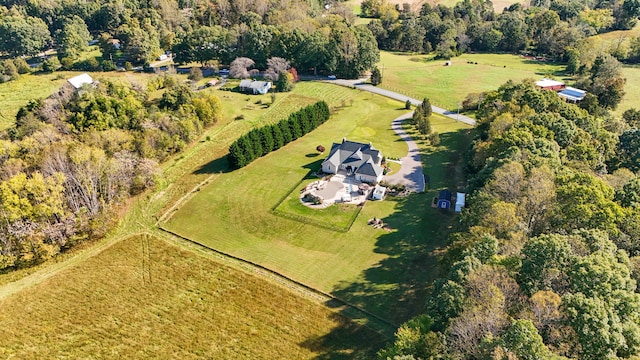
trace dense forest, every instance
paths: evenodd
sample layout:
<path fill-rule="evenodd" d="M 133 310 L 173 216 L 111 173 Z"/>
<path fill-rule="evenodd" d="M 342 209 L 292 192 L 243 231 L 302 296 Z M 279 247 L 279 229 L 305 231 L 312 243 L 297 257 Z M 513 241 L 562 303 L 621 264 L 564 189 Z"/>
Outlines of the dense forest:
<path fill-rule="evenodd" d="M 354 14 L 338 2 L 325 4 L 317 0 L 293 1 L 244 0 L 240 1 L 163 1 L 118 1 L 112 2 L 90 1 L 0 1 L 0 39 L 0 52 L 16 57 L 35 55 L 49 48 L 57 49 L 57 57 L 48 58 L 44 65 L 49 69 L 58 68 L 88 70 L 114 70 L 119 61 L 129 65 L 148 64 L 162 54 L 171 50 L 175 55 L 174 60 L 179 63 L 197 62 L 210 65 L 229 64 L 237 57 L 246 57 L 254 60 L 257 68 L 263 71 L 267 66 L 266 59 L 278 56 L 289 61 L 292 66 L 305 72 L 333 73 L 345 77 L 355 77 L 372 67 L 379 59 L 376 40 L 366 26 L 353 26 Z M 78 58 L 92 39 L 97 39 L 102 53 L 102 62 Z"/>
<path fill-rule="evenodd" d="M 640 297 L 635 286 L 640 277 L 640 234 L 638 226 L 640 218 L 640 178 L 634 173 L 638 171 L 638 122 L 622 122 L 611 117 L 595 116 L 573 104 L 566 103 L 553 92 L 540 90 L 532 82 L 503 84 L 497 91 L 485 93 L 478 112 L 479 123 L 476 137 L 466 159 L 469 176 L 470 206 L 463 212 L 459 229 L 450 236 L 450 245 L 442 263 L 446 274 L 434 284 L 433 292 L 426 301 L 426 314 L 407 322 L 398 332 L 395 344 L 380 352 L 382 359 L 405 355 L 404 359 L 472 358 L 479 359 L 537 359 L 561 357 L 588 359 L 628 358 L 640 353 Z"/>
<path fill-rule="evenodd" d="M 137 88 L 104 81 L 77 90 L 70 85 L 66 85 L 47 99 L 31 102 L 17 113 L 16 126 L 4 132 L 0 141 L 0 201 L 3 220 L 0 224 L 0 269 L 28 266 L 46 259 L 84 239 L 100 237 L 115 223 L 118 207 L 128 196 L 139 193 L 154 184 L 159 171 L 158 163 L 170 155 L 180 151 L 207 127 L 215 123 L 221 115 L 221 106 L 218 98 L 210 94 L 195 94 L 189 87 L 177 84 L 172 77 L 162 76 L 151 82 L 148 89 Z M 149 92 L 164 89 L 161 100 L 149 101 Z"/>

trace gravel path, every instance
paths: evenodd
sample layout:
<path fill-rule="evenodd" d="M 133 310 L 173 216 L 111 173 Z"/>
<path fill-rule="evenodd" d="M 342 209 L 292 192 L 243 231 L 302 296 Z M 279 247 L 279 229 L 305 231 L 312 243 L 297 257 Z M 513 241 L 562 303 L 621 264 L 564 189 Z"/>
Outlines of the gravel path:
<path fill-rule="evenodd" d="M 383 180 L 393 184 L 405 184 L 409 190 L 416 192 L 423 192 L 425 188 L 425 180 L 422 169 L 422 165 L 420 157 L 420 153 L 416 143 L 406 133 L 402 128 L 402 122 L 412 116 L 412 113 L 410 113 L 394 119 L 392 123 L 392 129 L 408 144 L 408 154 L 401 159 L 402 164 L 400 170 L 384 177 Z"/>

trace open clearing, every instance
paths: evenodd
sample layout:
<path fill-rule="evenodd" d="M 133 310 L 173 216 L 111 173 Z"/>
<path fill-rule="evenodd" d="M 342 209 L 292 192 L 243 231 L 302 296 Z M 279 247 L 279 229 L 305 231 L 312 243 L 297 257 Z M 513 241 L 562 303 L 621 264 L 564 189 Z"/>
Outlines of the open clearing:
<path fill-rule="evenodd" d="M 371 358 L 385 340 L 375 332 L 356 325 L 322 305 L 303 298 L 280 286 L 247 273 L 224 266 L 206 257 L 148 236 L 144 235 L 126 239 L 78 265 L 67 269 L 46 281 L 0 302 L 0 328 L 4 329 L 0 342 L 0 356 L 20 358 L 125 358 L 129 359 L 164 358 L 267 359 L 356 358 Z"/>
<path fill-rule="evenodd" d="M 437 275 L 436 260 L 432 252 L 444 244 L 443 234 L 456 218 L 451 214 L 444 214 L 430 207 L 430 194 L 416 194 L 406 198 L 367 203 L 349 232 L 341 233 L 277 216 L 269 211 L 311 170 L 317 170 L 323 158 L 314 150 L 320 143 L 327 148 L 344 137 L 354 141 L 371 142 L 387 156 L 397 158 L 406 154 L 407 146 L 391 129 L 391 121 L 406 112 L 400 103 L 359 91 L 343 88 L 353 94 L 354 105 L 344 107 L 326 123 L 307 135 L 239 170 L 226 172 L 226 159 L 220 157 L 204 167 L 213 178 L 208 185 L 200 187 L 197 194 L 176 211 L 163 227 L 206 246 L 259 264 L 313 287 L 335 295 L 397 324 L 421 312 L 428 285 Z M 468 127 L 450 119 L 434 116 L 434 129 L 442 134 L 443 141 L 441 146 L 428 152 L 448 154 L 455 143 L 464 143 L 458 134 Z M 366 220 L 374 217 L 381 218 L 394 230 L 390 232 L 369 227 Z M 338 91 L 339 87 L 323 85 Z M 434 173 L 432 184 L 439 175 Z"/>
<path fill-rule="evenodd" d="M 31 100 L 41 99 L 47 97 L 59 89 L 71 77 L 81 74 L 81 72 L 60 71 L 53 73 L 45 73 L 23 74 L 16 80 L 0 84 L 0 130 L 6 129 L 14 124 L 16 115 L 21 107 L 26 105 Z M 112 81 L 137 82 L 146 85 L 147 81 L 158 75 L 152 74 L 125 72 L 107 72 L 103 73 L 91 73 L 92 77 L 97 80 L 107 79 Z"/>
<path fill-rule="evenodd" d="M 387 89 L 419 99 L 428 97 L 432 104 L 452 111 L 456 110 L 458 102 L 462 102 L 469 93 L 477 93 L 496 89 L 508 80 L 520 81 L 527 78 L 538 79 L 545 77 L 561 77 L 564 66 L 528 60 L 517 55 L 503 54 L 464 54 L 451 60 L 452 66 L 445 66 L 445 60 L 432 60 L 433 55 L 417 55 L 401 54 L 381 51 L 381 59 L 378 65 L 383 72 L 383 82 L 379 87 Z"/>

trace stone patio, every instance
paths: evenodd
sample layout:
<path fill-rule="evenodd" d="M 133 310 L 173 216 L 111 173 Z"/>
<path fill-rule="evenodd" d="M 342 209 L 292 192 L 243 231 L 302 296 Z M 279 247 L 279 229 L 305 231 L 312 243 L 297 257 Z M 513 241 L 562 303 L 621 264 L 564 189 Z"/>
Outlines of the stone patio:
<path fill-rule="evenodd" d="M 321 197 L 323 201 L 321 205 L 316 205 L 305 202 L 302 203 L 313 208 L 325 208 L 336 203 L 341 203 L 358 205 L 366 200 L 369 194 L 369 191 L 364 194 L 360 194 L 358 188 L 362 182 L 357 180 L 352 176 L 347 177 L 343 172 L 331 176 L 328 181 L 323 179 L 310 183 L 300 195 L 300 200 L 308 193 Z M 345 195 L 349 195 L 350 200 L 346 200 Z"/>

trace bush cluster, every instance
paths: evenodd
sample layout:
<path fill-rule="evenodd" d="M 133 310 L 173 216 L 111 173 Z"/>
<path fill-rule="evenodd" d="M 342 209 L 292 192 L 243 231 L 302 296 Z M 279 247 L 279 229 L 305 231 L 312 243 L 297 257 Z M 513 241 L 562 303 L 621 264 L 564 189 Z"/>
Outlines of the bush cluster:
<path fill-rule="evenodd" d="M 230 165 L 234 168 L 241 168 L 247 165 L 254 160 L 275 150 L 297 139 L 310 132 L 329 119 L 330 113 L 328 105 L 323 101 L 306 107 L 289 115 L 288 119 L 283 119 L 276 124 L 254 129 L 237 139 L 229 148 L 229 159 Z"/>

